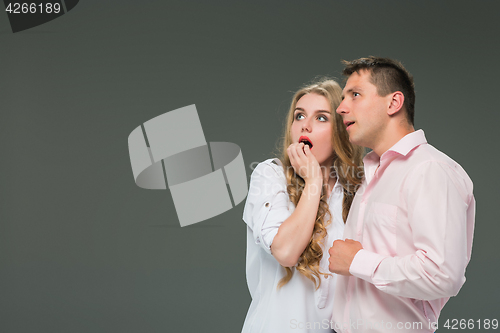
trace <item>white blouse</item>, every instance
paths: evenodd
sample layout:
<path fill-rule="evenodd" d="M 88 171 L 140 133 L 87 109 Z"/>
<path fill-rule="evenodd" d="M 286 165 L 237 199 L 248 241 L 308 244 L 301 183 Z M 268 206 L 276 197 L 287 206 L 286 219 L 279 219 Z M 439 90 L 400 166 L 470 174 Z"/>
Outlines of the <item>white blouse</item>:
<path fill-rule="evenodd" d="M 278 283 L 286 274 L 285 268 L 281 266 L 271 254 L 270 246 L 282 222 L 288 218 L 295 209 L 295 205 L 290 201 L 286 188 L 286 179 L 283 169 L 279 160 L 268 159 L 258 165 L 252 173 L 250 185 L 242 219 L 247 223 L 247 254 L 246 269 L 247 283 L 252 299 L 244 324 L 242 333 L 320 332 L 332 332 L 331 321 L 336 275 L 334 274 L 326 278 L 321 274 L 321 286 L 316 290 L 313 282 L 292 268 L 294 277 L 278 291 L 277 287 Z M 323 248 L 323 256 L 320 262 L 320 272 L 329 273 L 328 251 L 334 240 L 343 238 L 344 224 L 342 217 L 342 206 L 343 192 L 342 187 L 337 181 L 328 199 L 329 209 L 333 216 L 333 220 L 327 227 L 327 235 L 324 240 Z"/>

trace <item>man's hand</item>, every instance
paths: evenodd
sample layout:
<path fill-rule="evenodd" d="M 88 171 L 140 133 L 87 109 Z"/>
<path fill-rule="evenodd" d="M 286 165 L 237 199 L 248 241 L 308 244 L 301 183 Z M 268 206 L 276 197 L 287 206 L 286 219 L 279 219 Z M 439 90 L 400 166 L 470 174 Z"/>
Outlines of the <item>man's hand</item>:
<path fill-rule="evenodd" d="M 360 242 L 350 239 L 346 239 L 345 241 L 341 240 L 335 240 L 332 247 L 328 251 L 330 255 L 329 262 L 329 270 L 333 273 L 344 275 L 350 275 L 349 270 L 351 264 L 357 252 L 363 248 Z"/>

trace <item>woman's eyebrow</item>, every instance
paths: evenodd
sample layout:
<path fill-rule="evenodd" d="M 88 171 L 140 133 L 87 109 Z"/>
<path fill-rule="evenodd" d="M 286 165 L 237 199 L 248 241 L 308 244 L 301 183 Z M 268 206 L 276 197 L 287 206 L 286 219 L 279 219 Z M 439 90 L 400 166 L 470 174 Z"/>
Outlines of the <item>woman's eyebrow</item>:
<path fill-rule="evenodd" d="M 312 113 L 326 113 L 331 114 L 331 112 L 326 110 L 317 110 Z M 300 111 L 304 112 L 306 111 L 302 108 L 295 108 L 294 112 L 296 111 Z"/>

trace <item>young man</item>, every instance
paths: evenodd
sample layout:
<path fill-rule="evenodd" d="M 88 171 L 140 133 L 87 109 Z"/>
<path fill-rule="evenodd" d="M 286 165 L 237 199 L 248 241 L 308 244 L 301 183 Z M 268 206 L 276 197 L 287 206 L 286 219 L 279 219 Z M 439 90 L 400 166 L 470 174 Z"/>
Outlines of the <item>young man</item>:
<path fill-rule="evenodd" d="M 335 295 L 332 326 L 337 332 L 434 332 L 441 310 L 450 297 L 456 295 L 465 281 L 465 270 L 471 255 L 475 210 L 472 182 L 460 165 L 427 143 L 423 130 L 415 131 L 413 125 L 415 96 L 413 78 L 399 62 L 387 58 L 370 57 L 347 62 L 343 74 L 348 77 L 343 93 L 343 100 L 337 110 L 342 116 L 352 143 L 373 149 L 364 159 L 365 178 L 354 199 L 344 231 L 345 241 L 337 240 L 329 250 L 330 271 L 339 274 Z"/>

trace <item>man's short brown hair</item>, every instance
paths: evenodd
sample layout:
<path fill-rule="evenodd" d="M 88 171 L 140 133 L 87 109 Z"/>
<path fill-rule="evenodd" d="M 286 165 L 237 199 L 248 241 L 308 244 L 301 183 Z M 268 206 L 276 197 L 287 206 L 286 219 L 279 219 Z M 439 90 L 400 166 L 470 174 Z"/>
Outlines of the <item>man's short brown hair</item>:
<path fill-rule="evenodd" d="M 342 74 L 348 77 L 354 72 L 358 73 L 363 70 L 368 70 L 371 74 L 370 81 L 377 87 L 377 91 L 380 96 L 385 96 L 396 91 L 401 91 L 404 96 L 404 105 L 408 122 L 412 125 L 414 124 L 414 116 L 415 94 L 413 78 L 412 76 L 399 61 L 386 58 L 370 56 L 366 58 L 362 58 L 350 61 L 343 60 L 342 63 L 346 66 L 343 71 Z"/>

